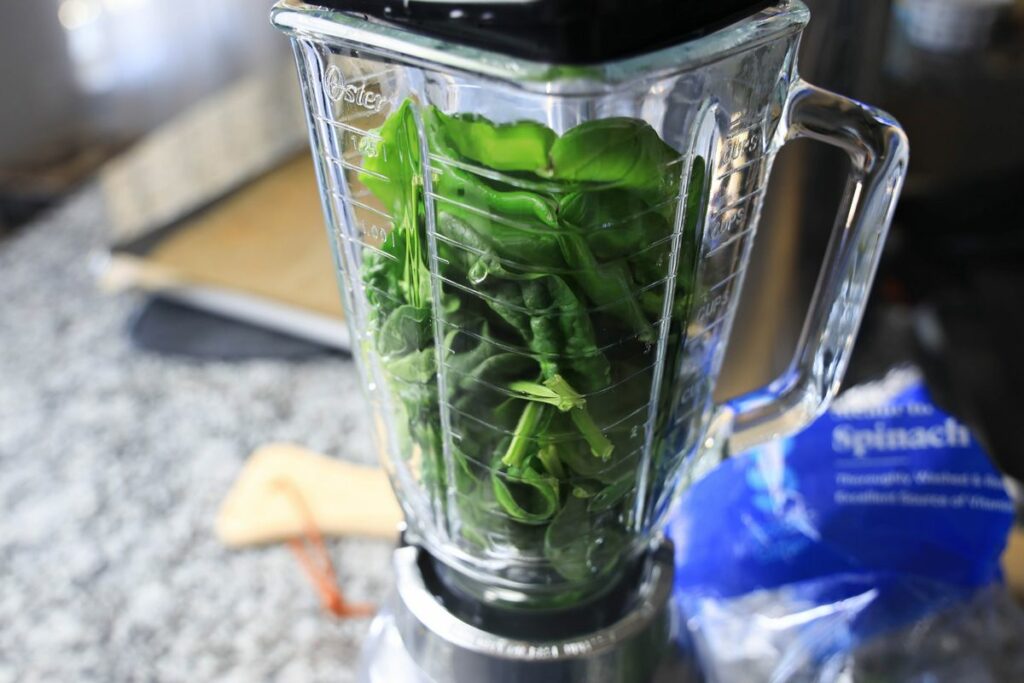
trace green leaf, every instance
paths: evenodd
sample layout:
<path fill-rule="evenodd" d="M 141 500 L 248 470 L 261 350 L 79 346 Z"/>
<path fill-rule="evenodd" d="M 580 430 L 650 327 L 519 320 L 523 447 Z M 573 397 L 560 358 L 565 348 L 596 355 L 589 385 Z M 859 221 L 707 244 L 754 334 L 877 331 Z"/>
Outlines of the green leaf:
<path fill-rule="evenodd" d="M 517 221 L 523 221 L 525 234 L 542 234 L 539 229 L 543 224 L 553 228 L 556 224 L 556 204 L 553 199 L 536 193 L 493 182 L 465 170 L 443 162 L 437 162 L 434 166 L 435 174 L 434 189 L 441 198 L 442 209 L 461 216 L 484 216 L 489 213 L 500 219 L 492 222 L 492 226 L 513 224 Z M 536 226 L 531 230 L 531 223 Z"/>
<path fill-rule="evenodd" d="M 571 581 L 584 581 L 595 578 L 617 565 L 617 561 L 626 548 L 628 537 L 608 515 L 596 516 L 589 513 L 586 499 L 570 496 L 548 527 L 545 536 L 545 555 L 560 574 Z"/>
<path fill-rule="evenodd" d="M 558 326 L 564 343 L 564 349 L 560 354 L 566 375 L 570 376 L 573 384 L 585 392 L 596 392 L 606 387 L 610 384 L 611 368 L 608 360 L 598 347 L 594 326 L 581 301 L 562 277 L 548 276 L 544 279 L 549 294 L 552 308 L 557 311 Z"/>
<path fill-rule="evenodd" d="M 516 223 L 511 225 L 490 216 L 444 202 L 439 202 L 438 221 L 438 232 L 446 239 L 446 252 L 463 252 L 454 256 L 456 260 L 462 261 L 461 270 L 467 273 L 477 259 L 486 262 L 489 271 L 508 276 L 511 268 L 559 269 L 565 267 L 556 234 L 545 226 L 532 227 Z M 473 283 L 479 282 L 484 278 L 470 277 Z"/>
<path fill-rule="evenodd" d="M 705 208 L 705 202 L 708 191 L 706 187 L 706 164 L 704 158 L 696 157 L 692 163 L 685 204 L 685 213 L 683 219 L 683 232 L 679 263 L 677 287 L 690 296 L 694 295 L 702 233 L 700 229 Z M 677 314 L 681 317 L 688 313 L 688 308 Z"/>
<path fill-rule="evenodd" d="M 671 233 L 671 226 L 662 214 L 653 208 L 636 193 L 619 189 L 572 192 L 559 201 L 559 215 L 563 224 L 574 227 L 583 234 L 588 245 L 597 259 L 607 261 L 629 257 L 667 238 Z"/>
<path fill-rule="evenodd" d="M 418 308 L 408 305 L 402 305 L 391 312 L 380 327 L 376 336 L 378 350 L 384 356 L 402 355 L 418 351 L 433 344 L 433 336 L 431 328 L 430 308 Z"/>
<path fill-rule="evenodd" d="M 432 389 L 427 383 L 432 383 L 435 378 L 436 364 L 435 352 L 433 348 L 428 348 L 421 351 L 410 353 L 393 360 L 385 362 L 384 366 L 390 375 L 408 384 L 421 385 L 417 391 L 417 395 L 424 391 L 431 401 L 436 395 L 436 389 Z"/>
<path fill-rule="evenodd" d="M 592 521 L 587 513 L 586 504 L 582 499 L 570 497 L 549 525 L 545 538 L 545 554 L 562 576 L 573 581 L 583 581 L 592 577 L 594 573 L 587 559 L 589 546 L 592 541 L 591 528 Z"/>
<path fill-rule="evenodd" d="M 605 485 L 612 485 L 628 474 L 635 477 L 639 466 L 641 451 L 636 451 L 626 456 L 614 456 L 607 461 L 594 457 L 591 447 L 583 440 L 572 442 L 559 442 L 557 446 L 560 461 L 571 473 L 574 479 L 587 478 Z"/>
<path fill-rule="evenodd" d="M 656 335 L 655 330 L 644 314 L 637 299 L 631 277 L 623 265 L 618 263 L 602 264 L 597 261 L 586 242 L 578 233 L 562 232 L 559 239 L 564 258 L 573 270 L 572 277 L 587 296 L 596 306 L 606 309 L 631 328 L 642 341 L 649 342 L 655 341 Z"/>
<path fill-rule="evenodd" d="M 362 266 L 363 281 L 368 285 L 366 295 L 374 311 L 385 316 L 404 299 L 399 285 L 402 275 L 402 264 L 405 259 L 405 237 L 397 231 L 392 231 L 381 245 L 380 251 L 366 250 L 363 255 Z"/>
<path fill-rule="evenodd" d="M 480 116 L 465 114 L 449 116 L 432 107 L 449 146 L 459 156 L 480 163 L 498 171 L 527 172 L 543 175 L 550 172 L 549 152 L 557 136 L 547 127 L 531 121 L 524 121 L 507 124 L 495 124 Z"/>
<path fill-rule="evenodd" d="M 640 120 L 620 117 L 588 121 L 570 130 L 553 143 L 550 154 L 553 166 L 553 178 L 561 180 L 607 184 L 627 189 L 636 189 L 657 195 L 663 192 L 671 174 L 668 165 L 679 157 L 678 153 L 664 142 L 648 124 Z"/>
<path fill-rule="evenodd" d="M 519 283 L 523 306 L 533 312 L 527 319 L 530 331 L 525 335 L 529 349 L 538 357 L 544 378 L 550 378 L 560 373 L 585 392 L 595 391 L 607 386 L 610 379 L 610 366 L 607 359 L 598 349 L 593 326 L 579 298 L 560 276 L 546 275 Z"/>
<path fill-rule="evenodd" d="M 492 474 L 492 482 L 496 499 L 503 509 L 514 519 L 520 522 L 530 524 L 541 524 L 550 520 L 558 509 L 559 499 L 557 479 L 540 473 L 530 467 L 522 469 L 512 469 L 503 475 L 498 473 Z"/>
<path fill-rule="evenodd" d="M 359 180 L 389 209 L 394 227 L 391 233 L 400 232 L 404 248 L 401 252 L 401 276 L 395 284 L 405 302 L 417 307 L 425 306 L 429 300 L 429 274 L 426 264 L 420 227 L 423 208 L 419 136 L 414 114 L 409 101 L 405 101 L 374 134 L 375 144 L 365 146 L 363 158 L 364 171 L 359 174 Z"/>
<path fill-rule="evenodd" d="M 522 290 L 518 282 L 510 281 L 498 281 L 487 285 L 485 302 L 488 307 L 497 314 L 500 320 L 508 325 L 524 342 L 532 338 L 530 315 L 526 314 L 522 294 Z"/>
<path fill-rule="evenodd" d="M 619 503 L 631 492 L 636 488 L 636 473 L 630 472 L 624 477 L 620 479 L 613 484 L 604 488 L 593 496 L 588 505 L 588 511 L 592 514 L 603 512 L 611 509 Z"/>
<path fill-rule="evenodd" d="M 380 128 L 366 136 L 366 142 L 362 148 L 363 156 L 362 165 L 366 172 L 360 174 L 359 179 L 389 210 L 393 217 L 402 216 L 411 217 L 415 210 L 416 204 L 415 189 L 423 184 L 418 179 L 420 172 L 420 151 L 418 130 L 410 101 L 406 100 L 388 118 Z"/>

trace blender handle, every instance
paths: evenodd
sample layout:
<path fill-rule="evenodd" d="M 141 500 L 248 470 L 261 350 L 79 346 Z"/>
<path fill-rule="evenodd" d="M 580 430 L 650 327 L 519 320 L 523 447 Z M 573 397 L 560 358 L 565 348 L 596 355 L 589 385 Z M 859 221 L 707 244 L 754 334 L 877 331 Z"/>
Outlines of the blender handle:
<path fill-rule="evenodd" d="M 907 171 L 908 143 L 904 131 L 891 116 L 870 106 L 798 80 L 791 87 L 782 116 L 783 143 L 806 137 L 838 147 L 849 155 L 852 167 L 794 358 L 786 371 L 769 385 L 729 401 L 734 415 L 727 451 L 737 453 L 759 443 L 798 432 L 824 412 L 835 395 L 847 367 L 853 345 L 900 190 Z"/>

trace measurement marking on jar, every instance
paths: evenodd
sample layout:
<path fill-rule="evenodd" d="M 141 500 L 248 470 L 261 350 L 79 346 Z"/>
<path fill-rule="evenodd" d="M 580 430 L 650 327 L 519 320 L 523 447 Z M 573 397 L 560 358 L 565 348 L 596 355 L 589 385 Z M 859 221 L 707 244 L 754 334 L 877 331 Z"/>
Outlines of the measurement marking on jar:
<path fill-rule="evenodd" d="M 733 235 L 721 243 L 716 245 L 707 252 L 704 257 L 708 258 L 713 256 L 728 246 L 732 245 L 752 232 L 754 228 L 751 226 L 744 229 L 744 230 Z"/>
<path fill-rule="evenodd" d="M 396 257 L 372 245 L 366 243 L 353 236 L 347 234 L 343 231 L 336 231 L 335 232 L 341 239 L 377 253 L 379 255 L 394 261 L 398 261 Z"/>
<path fill-rule="evenodd" d="M 435 233 L 436 239 L 440 241 L 462 249 L 467 252 L 475 254 L 478 256 L 491 256 L 485 250 L 463 244 L 457 240 L 441 233 Z M 439 256 L 435 258 L 440 262 L 443 261 Z"/>
<path fill-rule="evenodd" d="M 494 260 L 515 269 L 530 268 L 529 264 L 519 262 L 503 258 L 494 257 L 492 253 L 475 246 L 464 243 L 457 239 L 441 233 L 435 233 L 436 239 L 468 253 Z M 632 296 L 659 287 L 676 278 L 675 274 L 669 274 L 647 283 L 636 283 L 639 288 L 635 290 L 630 290 L 630 297 L 624 297 L 609 304 L 614 305 L 622 301 L 626 301 Z M 660 255 L 656 262 L 659 267 L 664 267 L 666 259 Z M 671 235 L 669 237 L 659 241 L 658 245 L 671 240 Z"/>
<path fill-rule="evenodd" d="M 436 175 L 444 172 L 437 166 L 447 166 L 463 170 L 478 176 L 512 185 L 524 190 L 538 189 L 542 191 L 549 190 L 551 186 L 543 182 L 531 182 L 482 166 L 455 159 L 436 153 L 429 153 L 427 158 L 431 161 L 431 172 Z"/>
<path fill-rule="evenodd" d="M 392 294 L 378 287 L 364 283 L 363 287 L 368 290 L 373 290 L 379 297 L 388 299 L 400 306 L 404 303 L 404 300 L 397 298 Z"/>
<path fill-rule="evenodd" d="M 335 191 L 332 191 L 332 195 L 337 199 L 341 201 L 368 211 L 389 221 L 393 220 L 392 216 L 386 212 L 362 202 L 349 196 L 344 195 Z"/>
<path fill-rule="evenodd" d="M 663 167 L 667 170 L 671 169 L 676 166 L 682 167 L 685 161 L 687 167 L 692 166 L 693 155 L 691 154 L 684 157 L 681 156 L 666 163 Z"/>
<path fill-rule="evenodd" d="M 760 173 L 745 172 L 747 173 L 729 174 L 723 179 L 715 181 L 712 185 L 713 193 L 710 201 L 712 207 L 730 201 L 732 197 L 745 196 L 759 189 L 763 189 Z"/>
<path fill-rule="evenodd" d="M 743 133 L 736 134 L 724 141 L 722 159 L 727 163 L 731 163 L 739 159 L 744 158 L 749 154 L 761 153 L 763 151 L 762 144 L 762 137 L 760 129 L 751 129 Z"/>
<path fill-rule="evenodd" d="M 341 157 L 347 160 L 354 157 L 364 158 L 375 158 L 381 155 L 383 150 L 385 150 L 383 139 L 366 136 L 360 136 L 349 131 L 343 131 L 340 137 L 341 142 L 340 145 L 342 152 Z"/>
<path fill-rule="evenodd" d="M 672 426 L 678 426 L 684 422 L 689 421 L 702 406 L 694 400 L 700 396 L 698 395 L 688 397 L 685 401 L 681 395 L 679 403 L 682 404 L 688 404 L 688 406 L 684 412 L 673 417 Z M 701 385 L 690 385 L 693 387 L 697 387 Z"/>
<path fill-rule="evenodd" d="M 361 234 L 370 238 L 378 242 L 382 242 L 386 240 L 388 235 L 389 229 L 374 223 L 365 224 L 360 222 L 361 230 Z"/>
<path fill-rule="evenodd" d="M 361 199 L 368 196 L 376 197 L 369 188 L 362 187 L 364 188 L 357 190 L 351 191 L 348 196 L 353 197 L 351 198 Z M 334 194 L 338 194 L 335 191 Z"/>
<path fill-rule="evenodd" d="M 646 403 L 621 416 L 616 417 L 606 424 L 598 422 L 597 426 L 603 431 L 609 431 L 650 409 L 649 404 Z M 446 402 L 448 408 L 454 413 L 465 418 L 487 425 L 496 431 L 507 434 L 512 435 L 514 431 L 488 423 L 484 418 L 459 408 L 450 402 Z M 571 441 L 583 438 L 578 433 L 570 432 L 565 432 L 561 434 L 547 435 L 554 440 Z M 513 392 L 501 391 L 499 393 L 513 397 L 523 397 Z M 636 438 L 637 434 L 630 434 L 631 438 Z"/>
<path fill-rule="evenodd" d="M 746 222 L 747 214 L 747 207 L 741 206 L 722 210 L 711 214 L 711 221 L 707 231 L 708 236 L 711 241 L 711 249 L 717 248 L 722 240 L 742 226 Z"/>
<path fill-rule="evenodd" d="M 716 180 L 720 181 L 747 169 L 752 165 L 764 160 L 764 155 L 758 155 L 749 159 L 745 162 L 730 169 L 717 176 Z"/>
<path fill-rule="evenodd" d="M 732 293 L 730 289 L 729 291 L 721 292 L 716 294 L 702 303 L 695 317 L 697 321 L 702 321 L 717 316 L 728 308 Z"/>
<path fill-rule="evenodd" d="M 347 163 L 355 165 L 365 157 L 375 157 L 376 155 L 375 151 L 371 155 L 358 148 L 353 149 L 349 149 L 343 152 L 340 158 L 346 161 Z"/>
<path fill-rule="evenodd" d="M 442 276 L 438 276 L 439 280 L 451 286 L 459 289 L 486 301 L 490 301 L 498 303 L 504 307 L 524 313 L 530 316 L 536 315 L 535 311 L 522 306 L 502 301 L 491 295 L 487 294 L 463 284 Z M 582 312 L 588 314 L 608 310 L 622 302 L 627 301 L 632 297 L 662 286 L 668 279 L 668 275 L 666 277 L 644 286 L 617 300 L 596 306 L 583 308 Z M 560 309 L 555 309 L 549 314 L 553 316 L 560 314 Z"/>
<path fill-rule="evenodd" d="M 712 211 L 711 215 L 712 217 L 718 214 L 722 213 L 743 203 L 755 196 L 761 194 L 764 190 L 764 188 L 757 188 L 735 199 L 729 203 Z"/>
<path fill-rule="evenodd" d="M 727 134 L 727 138 L 738 136 L 763 126 L 763 122 L 759 120 L 745 119 L 740 119 L 730 124 L 730 128 Z"/>
<path fill-rule="evenodd" d="M 387 182 L 391 182 L 390 178 L 384 175 L 367 169 L 357 164 L 352 163 L 329 154 L 326 154 L 327 158 L 342 167 L 360 174 L 365 174 L 370 176 Z"/>
<path fill-rule="evenodd" d="M 566 360 L 580 358 L 589 358 L 596 354 L 604 353 L 612 348 L 637 340 L 637 334 L 629 334 L 597 348 L 592 352 L 585 354 L 552 354 L 536 353 L 507 343 L 484 337 L 466 328 L 446 320 L 442 317 L 440 323 L 479 342 L 510 353 L 532 358 L 555 358 Z M 653 366 L 652 364 L 621 380 L 623 382 L 629 380 Z M 597 395 L 611 390 L 615 385 L 596 391 L 593 395 Z M 438 277 L 437 280 L 460 287 L 442 277 Z M 652 327 L 658 328 L 662 320 L 652 322 Z"/>
<path fill-rule="evenodd" d="M 689 336 L 685 344 L 689 345 L 691 341 L 695 344 L 700 343 L 707 343 L 707 337 L 717 334 L 720 330 L 718 329 L 729 316 L 728 308 L 721 316 L 709 321 L 703 321 L 695 319 L 690 327 L 697 328 L 689 331 Z"/>
<path fill-rule="evenodd" d="M 512 435 L 515 433 L 506 428 L 495 425 L 478 416 L 456 407 L 449 402 L 445 402 L 445 406 L 460 420 L 454 422 L 472 422 L 501 434 Z M 547 442 L 558 443 L 581 442 L 583 438 L 578 432 L 567 431 L 558 433 L 547 433 L 544 438 Z M 643 450 L 644 445 L 640 444 L 636 448 L 618 455 L 619 461 L 625 460 Z M 625 420 L 633 416 L 627 416 L 614 424 L 605 426 L 601 426 L 602 430 L 612 429 Z M 475 463 L 486 466 L 486 464 L 467 454 L 467 459 Z M 454 438 L 457 432 L 453 424 L 452 434 Z M 531 442 L 539 437 L 534 436 L 527 437 Z M 648 410 L 648 406 L 644 405 L 640 410 Z M 463 436 L 458 431 L 459 437 L 460 441 Z M 631 437 L 632 439 L 636 439 L 635 435 Z"/>
<path fill-rule="evenodd" d="M 431 192 L 427 195 L 434 199 L 436 204 L 444 204 L 469 212 L 473 213 L 494 222 L 514 228 L 520 229 L 528 233 L 534 233 L 539 235 L 548 233 L 550 231 L 536 227 L 543 224 L 539 222 L 533 223 L 511 220 L 506 217 L 468 203 L 457 201 L 449 197 L 438 194 L 435 192 Z"/>
<path fill-rule="evenodd" d="M 716 283 L 708 287 L 707 292 L 709 293 L 713 292 L 734 281 L 743 273 L 745 269 L 741 268 L 735 271 L 728 276 L 720 280 Z"/>
<path fill-rule="evenodd" d="M 380 135 L 372 131 L 367 130 L 336 120 L 319 115 L 315 115 L 314 118 L 321 122 L 333 127 L 337 127 L 357 135 L 379 141 L 384 139 Z"/>
<path fill-rule="evenodd" d="M 691 415 L 700 405 L 697 401 L 698 398 L 703 399 L 709 391 L 710 387 L 706 382 L 700 381 L 690 383 L 680 395 L 678 405 L 684 405 L 689 404 L 691 407 L 679 418 L 685 418 Z M 677 419 L 674 424 L 678 424 L 683 420 Z"/>

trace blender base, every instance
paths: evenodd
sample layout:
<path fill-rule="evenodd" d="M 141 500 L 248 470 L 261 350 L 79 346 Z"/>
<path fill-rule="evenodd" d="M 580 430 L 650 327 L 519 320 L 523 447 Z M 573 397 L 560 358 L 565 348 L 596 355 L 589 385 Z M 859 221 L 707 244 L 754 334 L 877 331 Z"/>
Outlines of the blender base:
<path fill-rule="evenodd" d="M 470 624 L 446 608 L 441 598 L 431 591 L 420 567 L 421 549 L 411 545 L 396 549 L 393 560 L 396 574 L 396 592 L 388 608 L 381 611 L 374 620 L 360 656 L 359 683 L 508 683 L 527 681 L 534 683 L 679 683 L 698 680 L 694 663 L 682 642 L 679 612 L 672 600 L 673 567 L 671 545 L 667 543 L 652 553 L 630 608 L 608 626 L 585 633 L 576 633 L 561 639 L 528 640 L 503 636 Z"/>

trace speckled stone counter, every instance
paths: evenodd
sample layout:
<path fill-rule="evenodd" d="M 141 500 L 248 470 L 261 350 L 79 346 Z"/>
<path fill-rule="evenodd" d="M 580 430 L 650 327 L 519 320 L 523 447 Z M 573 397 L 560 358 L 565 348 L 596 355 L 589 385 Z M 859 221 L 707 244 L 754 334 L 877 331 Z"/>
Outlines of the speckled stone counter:
<path fill-rule="evenodd" d="M 335 357 L 306 362 L 199 362 L 142 353 L 127 340 L 126 327 L 140 300 L 132 295 L 107 296 L 96 291 L 88 255 L 102 245 L 103 208 L 95 192 L 88 191 L 58 211 L 0 241 L 0 681 L 352 681 L 360 641 L 368 625 L 366 621 L 337 621 L 321 612 L 316 596 L 287 549 L 279 546 L 236 552 L 222 548 L 211 532 L 217 507 L 251 449 L 270 441 L 287 440 L 358 461 L 373 461 L 355 368 L 349 360 Z M 388 542 L 351 539 L 329 544 L 346 594 L 357 600 L 383 600 L 390 580 Z"/>

